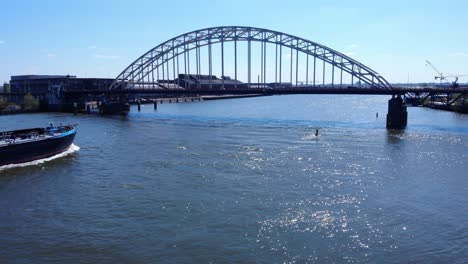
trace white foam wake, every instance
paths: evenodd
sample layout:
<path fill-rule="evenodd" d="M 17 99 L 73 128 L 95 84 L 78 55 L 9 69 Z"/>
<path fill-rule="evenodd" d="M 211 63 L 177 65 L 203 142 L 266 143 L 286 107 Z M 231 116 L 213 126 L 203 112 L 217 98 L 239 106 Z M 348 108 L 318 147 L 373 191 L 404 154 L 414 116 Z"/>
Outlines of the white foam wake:
<path fill-rule="evenodd" d="M 15 164 L 0 166 L 0 172 L 7 169 L 22 167 L 37 165 L 53 160 L 64 157 L 72 153 L 76 152 L 80 150 L 80 147 L 73 144 L 71 144 L 69 148 L 65 151 L 50 157 L 29 162 L 17 164 Z"/>

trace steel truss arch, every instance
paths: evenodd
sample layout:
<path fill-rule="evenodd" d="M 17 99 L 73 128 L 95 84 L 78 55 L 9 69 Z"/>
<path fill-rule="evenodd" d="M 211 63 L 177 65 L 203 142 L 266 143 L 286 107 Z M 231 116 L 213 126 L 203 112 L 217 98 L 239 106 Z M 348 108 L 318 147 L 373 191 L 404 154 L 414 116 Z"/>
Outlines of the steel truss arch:
<path fill-rule="evenodd" d="M 144 83 L 145 79 L 149 79 L 150 75 L 154 75 L 155 69 L 169 62 L 177 57 L 188 53 L 189 51 L 196 50 L 198 55 L 201 47 L 227 42 L 252 41 L 275 44 L 312 56 L 340 69 L 370 87 L 384 89 L 393 89 L 392 85 L 383 78 L 380 74 L 363 64 L 346 55 L 321 44 L 288 34 L 266 29 L 252 27 L 234 26 L 222 26 L 202 29 L 183 34 L 169 40 L 153 48 L 142 55 L 132 63 L 116 77 L 110 87 L 110 89 L 127 89 L 138 83 Z M 170 69 L 166 69 L 168 74 Z"/>

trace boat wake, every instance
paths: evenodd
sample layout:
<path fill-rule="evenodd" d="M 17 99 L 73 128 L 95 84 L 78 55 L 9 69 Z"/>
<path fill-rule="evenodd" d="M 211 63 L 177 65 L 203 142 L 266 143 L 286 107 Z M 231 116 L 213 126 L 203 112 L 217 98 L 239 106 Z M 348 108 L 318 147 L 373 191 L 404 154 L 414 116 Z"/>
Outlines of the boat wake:
<path fill-rule="evenodd" d="M 8 165 L 0 166 L 0 172 L 1 172 L 8 169 L 15 168 L 30 166 L 34 165 L 38 165 L 46 162 L 64 157 L 75 152 L 78 152 L 80 149 L 80 147 L 73 144 L 71 144 L 69 148 L 65 151 L 50 157 L 33 161 L 24 163 L 16 164 L 12 164 Z"/>

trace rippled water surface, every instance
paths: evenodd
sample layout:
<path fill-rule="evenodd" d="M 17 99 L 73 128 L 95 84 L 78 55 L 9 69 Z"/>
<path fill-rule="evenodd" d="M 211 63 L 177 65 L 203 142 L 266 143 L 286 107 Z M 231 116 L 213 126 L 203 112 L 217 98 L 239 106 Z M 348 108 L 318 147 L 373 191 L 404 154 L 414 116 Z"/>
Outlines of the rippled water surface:
<path fill-rule="evenodd" d="M 102 117 L 93 115 L 39 114 L 0 116 L 0 130 L 46 125 L 50 121 L 81 124 L 75 142 L 80 150 L 64 157 L 36 165 L 0 170 L 0 263 L 262 263 L 465 263 L 468 257 L 468 116 L 422 108 L 409 108 L 409 127 L 403 132 L 385 130 L 387 96 L 275 96 L 254 98 L 160 105 L 157 112 L 148 104 L 138 113 L 134 107 L 128 117 Z M 316 128 L 320 128 L 318 137 L 314 136 Z"/>

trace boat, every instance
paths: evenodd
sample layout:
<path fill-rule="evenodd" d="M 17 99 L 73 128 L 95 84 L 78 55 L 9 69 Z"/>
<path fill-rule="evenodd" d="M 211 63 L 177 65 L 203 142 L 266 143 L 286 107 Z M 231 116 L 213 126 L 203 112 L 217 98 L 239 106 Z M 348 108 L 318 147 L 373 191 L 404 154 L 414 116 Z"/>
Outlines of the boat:
<path fill-rule="evenodd" d="M 47 128 L 35 128 L 1 132 L 0 133 L 0 166 L 29 162 L 50 157 L 63 152 L 67 150 L 72 144 L 77 131 L 78 125 L 67 125 L 55 126 L 51 122 Z"/>

